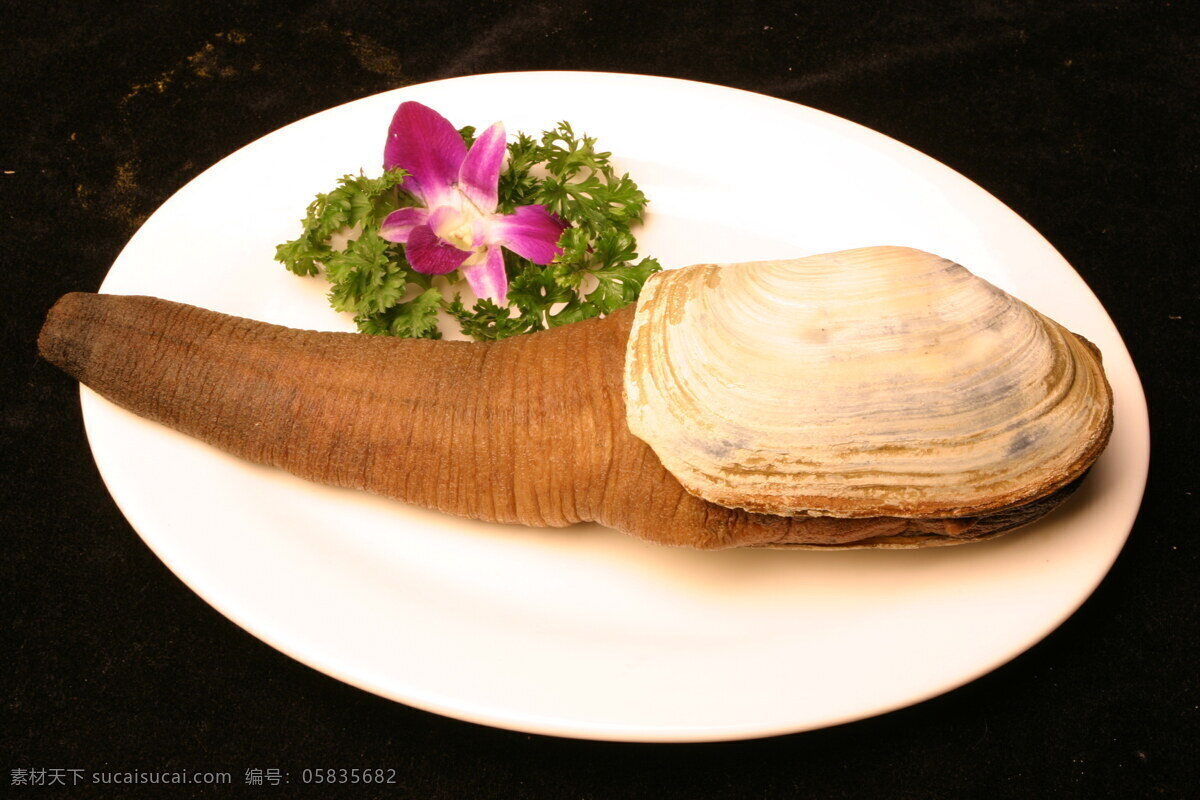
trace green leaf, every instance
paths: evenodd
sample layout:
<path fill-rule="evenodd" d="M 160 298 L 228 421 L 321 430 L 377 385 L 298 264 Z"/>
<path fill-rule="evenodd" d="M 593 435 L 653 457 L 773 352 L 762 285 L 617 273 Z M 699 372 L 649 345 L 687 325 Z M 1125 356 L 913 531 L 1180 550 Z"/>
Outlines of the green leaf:
<path fill-rule="evenodd" d="M 406 174 L 402 169 L 387 170 L 380 178 L 369 178 L 363 175 L 346 175 L 339 179 L 337 188 L 328 193 L 318 195 L 308 207 L 300 237 L 277 247 L 275 257 L 294 273 L 304 276 L 316 275 L 334 251 L 330 244 L 331 237 L 336 233 L 360 226 L 378 226 L 389 213 L 402 205 L 412 203 L 411 198 L 401 196 L 395 190 L 403 181 Z"/>
<path fill-rule="evenodd" d="M 540 321 L 523 315 L 512 317 L 512 308 L 499 306 L 489 299 L 478 300 L 471 310 L 467 310 L 457 297 L 447 307 L 447 311 L 458 320 L 464 334 L 478 341 L 487 341 L 505 338 L 542 329 Z"/>
<path fill-rule="evenodd" d="M 576 296 L 568 303 L 556 312 L 547 316 L 547 320 L 550 327 L 554 327 L 595 317 L 601 315 L 601 309 L 595 302 L 583 301 Z"/>
<path fill-rule="evenodd" d="M 521 258 L 519 272 L 510 282 L 509 301 L 528 316 L 541 318 L 553 305 L 567 302 L 576 296 L 570 288 L 561 286 L 555 280 L 551 271 Z"/>
<path fill-rule="evenodd" d="M 645 282 L 651 274 L 661 270 L 661 266 L 655 259 L 647 258 L 635 265 L 619 265 L 601 268 L 592 272 L 598 280 L 598 286 L 587 295 L 587 300 L 595 305 L 601 314 L 607 314 L 636 300 Z"/>
<path fill-rule="evenodd" d="M 437 314 L 443 303 L 441 292 L 435 288 L 429 288 L 410 301 L 403 302 L 374 314 L 359 316 L 356 321 L 361 332 L 388 335 L 407 338 L 421 338 L 440 339 L 442 334 L 438 326 Z"/>
<path fill-rule="evenodd" d="M 314 276 L 320 272 L 321 265 L 328 257 L 332 250 L 326 245 L 316 244 L 306 236 L 302 236 L 297 239 L 277 246 L 275 259 L 283 263 L 287 269 L 301 276 Z"/>
<path fill-rule="evenodd" d="M 333 285 L 330 294 L 330 301 L 335 310 L 365 315 L 381 312 L 395 305 L 406 292 L 408 276 L 405 266 L 393 257 L 390 243 L 385 240 L 372 228 L 364 230 L 357 239 L 351 240 L 344 251 L 332 253 L 325 263 L 327 277 Z"/>

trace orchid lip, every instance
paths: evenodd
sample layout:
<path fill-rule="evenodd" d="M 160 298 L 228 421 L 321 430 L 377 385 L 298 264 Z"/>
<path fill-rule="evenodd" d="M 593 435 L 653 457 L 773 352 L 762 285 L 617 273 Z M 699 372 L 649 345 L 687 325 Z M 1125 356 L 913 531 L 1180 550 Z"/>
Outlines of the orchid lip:
<path fill-rule="evenodd" d="M 429 225 L 422 225 L 414 228 L 409 236 L 406 248 L 406 253 L 413 268 L 418 272 L 435 275 L 449 273 L 460 267 L 471 254 L 438 237 Z"/>

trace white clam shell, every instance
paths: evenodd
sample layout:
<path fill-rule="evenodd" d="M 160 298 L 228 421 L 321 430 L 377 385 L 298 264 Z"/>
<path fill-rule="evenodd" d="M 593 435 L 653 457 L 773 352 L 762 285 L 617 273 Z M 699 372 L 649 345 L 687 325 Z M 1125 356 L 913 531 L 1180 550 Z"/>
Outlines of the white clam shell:
<path fill-rule="evenodd" d="M 954 262 L 913 249 L 881 246 L 785 261 L 697 266 L 657 274 L 644 286 L 627 349 L 625 385 L 628 424 L 691 494 L 721 505 L 780 515 L 937 517 L 979 515 L 1029 502 L 1065 486 L 1087 470 L 1105 444 L 1111 427 L 1111 396 L 1095 347 Z"/>

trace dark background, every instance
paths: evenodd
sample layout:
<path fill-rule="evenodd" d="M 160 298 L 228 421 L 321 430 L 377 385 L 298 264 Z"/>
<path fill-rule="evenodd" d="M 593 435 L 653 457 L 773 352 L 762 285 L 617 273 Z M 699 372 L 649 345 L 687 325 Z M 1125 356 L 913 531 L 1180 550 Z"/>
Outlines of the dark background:
<path fill-rule="evenodd" d="M 209 3 L 145 2 L 135 14 L 110 3 L 4 3 L 0 56 L 3 307 L 3 509 L 5 614 L 3 768 L 230 770 L 239 785 L 246 768 L 393 766 L 400 782 L 389 795 L 415 798 L 1184 797 L 1197 786 L 1197 602 L 1195 366 L 1197 303 L 1197 5 L 1187 2 L 798 3 L 495 3 Z M 602 70 L 682 77 L 757 91 L 832 112 L 901 140 L 968 176 L 1025 217 L 1073 264 L 1104 303 L 1125 337 L 1148 393 L 1154 437 L 1150 487 L 1129 544 L 1097 593 L 1061 629 L 1005 667 L 959 690 L 909 709 L 828 730 L 756 741 L 700 745 L 639 745 L 578 742 L 490 729 L 403 707 L 342 684 L 277 653 L 222 617 L 184 587 L 144 546 L 109 498 L 89 456 L 74 383 L 36 358 L 33 339 L 45 309 L 64 291 L 96 289 L 117 253 L 146 217 L 187 181 L 229 153 L 280 126 L 334 105 L 394 87 L 465 74 L 540 69 Z M 13 789 L 12 796 L 117 796 L 84 787 Z M 295 796 L 296 784 L 285 788 L 237 786 L 226 794 Z M 311 796 L 377 796 L 370 788 Z M 188 796 L 181 788 L 154 791 L 156 797 Z"/>

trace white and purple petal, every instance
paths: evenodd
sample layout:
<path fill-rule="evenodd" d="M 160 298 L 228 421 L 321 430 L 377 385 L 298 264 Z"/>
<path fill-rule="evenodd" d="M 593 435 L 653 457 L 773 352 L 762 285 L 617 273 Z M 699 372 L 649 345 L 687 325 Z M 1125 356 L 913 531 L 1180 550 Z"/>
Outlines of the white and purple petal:
<path fill-rule="evenodd" d="M 540 204 L 516 208 L 512 214 L 492 217 L 489 221 L 487 243 L 492 244 L 501 244 L 521 256 L 539 264 L 548 264 L 563 251 L 556 243 L 567 226 Z"/>
<path fill-rule="evenodd" d="M 462 162 L 458 175 L 458 181 L 460 190 L 482 214 L 491 214 L 495 212 L 498 201 L 498 184 L 501 168 L 506 152 L 506 139 L 504 125 L 498 121 L 478 136 Z"/>
<path fill-rule="evenodd" d="M 475 266 L 465 267 L 462 273 L 477 297 L 490 299 L 503 307 L 507 302 L 508 282 L 501 248 L 497 246 L 488 247 L 484 260 Z"/>
<path fill-rule="evenodd" d="M 427 224 L 429 217 L 429 212 L 423 208 L 408 207 L 399 209 L 389 214 L 381 225 L 380 234 L 385 240 L 393 242 L 406 243 L 412 230 L 417 226 Z"/>
<path fill-rule="evenodd" d="M 471 254 L 452 245 L 437 236 L 428 224 L 415 227 L 409 234 L 405 252 L 410 263 L 417 272 L 433 275 L 446 274 L 459 267 Z"/>
<path fill-rule="evenodd" d="M 401 187 L 422 199 L 427 206 L 441 205 L 445 201 L 458 177 L 460 168 L 466 155 L 466 147 L 458 132 L 450 122 L 435 111 L 419 103 L 411 101 L 400 104 L 390 125 L 384 153 L 385 170 L 399 167 L 410 173 Z"/>

